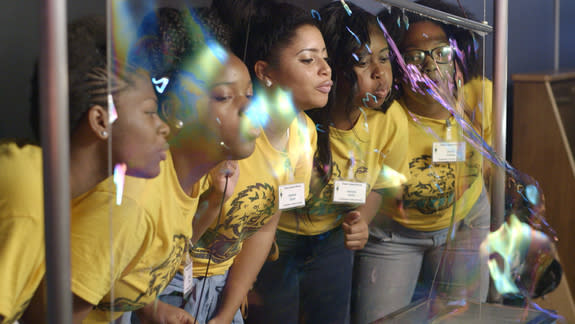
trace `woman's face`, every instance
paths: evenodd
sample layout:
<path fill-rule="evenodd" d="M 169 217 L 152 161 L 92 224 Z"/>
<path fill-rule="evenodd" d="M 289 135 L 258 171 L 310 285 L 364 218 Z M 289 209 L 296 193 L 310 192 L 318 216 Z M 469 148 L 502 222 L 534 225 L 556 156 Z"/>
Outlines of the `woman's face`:
<path fill-rule="evenodd" d="M 402 44 L 402 54 L 407 64 L 415 60 L 419 60 L 423 57 L 422 62 L 416 65 L 422 73 L 426 75 L 439 87 L 449 88 L 448 86 L 453 84 L 453 79 L 455 71 L 451 50 L 449 47 L 450 43 L 443 29 L 438 25 L 429 21 L 424 21 L 412 24 L 406 33 L 405 38 Z M 435 53 L 435 59 L 430 55 L 431 51 Z M 404 88 L 411 89 L 409 85 Z M 420 51 L 426 51 L 425 55 Z"/>
<path fill-rule="evenodd" d="M 117 109 L 118 118 L 112 125 L 112 155 L 113 163 L 127 163 L 127 175 L 149 178 L 159 175 L 160 170 L 159 163 L 166 158 L 168 147 L 166 139 L 170 131 L 168 126 L 158 115 L 158 102 L 147 72 L 137 72 L 132 75 L 131 83 L 114 96 L 114 102 Z"/>
<path fill-rule="evenodd" d="M 287 47 L 282 48 L 279 53 L 277 63 L 270 67 L 269 71 L 270 79 L 274 85 L 278 85 L 284 89 L 291 91 L 294 103 L 297 109 L 301 111 L 326 106 L 328 99 L 328 95 L 331 89 L 332 84 L 331 77 L 331 69 L 327 62 L 327 52 L 323 38 L 319 29 L 314 26 L 308 25 L 303 25 L 296 29 L 295 35 Z"/>
<path fill-rule="evenodd" d="M 260 135 L 260 130 L 253 121 L 248 120 L 246 113 L 248 106 L 253 95 L 253 90 L 250 75 L 246 66 L 237 56 L 230 54 L 228 59 L 221 71 L 211 84 L 209 89 L 208 98 L 208 104 L 210 116 L 208 116 L 210 125 L 215 128 L 220 135 L 221 139 L 220 145 L 228 159 L 240 159 L 248 157 L 255 150 L 255 139 Z"/>
<path fill-rule="evenodd" d="M 260 130 L 247 116 L 246 111 L 253 93 L 250 75 L 244 63 L 234 55 L 228 52 L 224 63 L 212 61 L 214 69 L 210 74 L 207 80 L 200 80 L 192 73 L 181 73 L 178 85 L 174 87 L 174 91 L 169 92 L 163 105 L 165 117 L 178 128 L 170 140 L 173 146 L 192 154 L 200 153 L 209 160 L 235 159 L 242 159 L 250 155 L 255 147 L 255 139 L 259 136 Z"/>
<path fill-rule="evenodd" d="M 357 92 L 354 99 L 354 103 L 355 107 L 359 107 L 376 108 L 381 106 L 390 92 L 393 80 L 392 70 L 390 60 L 390 54 L 389 47 L 382 32 L 374 26 L 369 31 L 370 44 L 369 45 L 369 50 L 364 46 L 361 51 L 356 54 L 359 59 L 357 64 L 353 68 L 357 78 Z"/>

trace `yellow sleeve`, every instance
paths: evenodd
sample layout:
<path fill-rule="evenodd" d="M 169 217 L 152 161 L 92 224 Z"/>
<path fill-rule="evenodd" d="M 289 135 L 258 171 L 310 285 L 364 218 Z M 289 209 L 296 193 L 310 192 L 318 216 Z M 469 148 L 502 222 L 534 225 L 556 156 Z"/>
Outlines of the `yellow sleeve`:
<path fill-rule="evenodd" d="M 491 81 L 486 79 L 485 82 L 485 92 L 484 101 L 482 105 L 483 109 L 483 124 L 482 122 L 483 130 L 483 136 L 488 145 L 492 145 L 493 141 L 492 134 L 493 136 L 492 129 L 492 116 L 493 112 L 492 107 L 492 96 L 493 86 Z"/>
<path fill-rule="evenodd" d="M 44 238 L 42 218 L 32 217 L 23 215 L 5 214 L 5 211 L 0 211 L 4 214 L 0 220 L 0 278 L 2 278 L 2 289 L 0 289 L 0 315 L 6 318 L 10 318 L 21 312 L 34 293 L 44 272 L 44 266 L 39 267 L 39 263 L 43 263 L 44 255 Z"/>
<path fill-rule="evenodd" d="M 409 144 L 408 137 L 408 123 L 406 115 L 399 103 L 394 102 L 390 108 L 386 113 L 386 122 L 380 125 L 381 133 L 386 134 L 387 140 L 380 152 L 386 152 L 386 154 L 381 154 L 379 163 L 381 170 L 375 183 L 372 189 L 375 190 L 398 186 L 398 173 L 407 178 L 409 172 L 408 163 L 408 148 Z"/>
<path fill-rule="evenodd" d="M 488 145 L 492 145 L 492 99 L 493 83 L 488 79 L 473 79 L 464 87 L 465 95 L 465 100 L 466 108 L 470 112 L 466 112 L 466 116 L 480 136 L 483 138 Z"/>
<path fill-rule="evenodd" d="M 120 278 L 123 273 L 127 273 L 137 262 L 149 243 L 148 238 L 153 237 L 152 230 L 154 228 L 150 217 L 140 205 L 134 200 L 125 196 L 120 206 L 116 206 L 114 194 L 106 192 L 94 192 L 73 206 L 71 228 L 71 282 L 72 292 L 93 305 L 97 305 L 110 290 L 112 283 Z"/>

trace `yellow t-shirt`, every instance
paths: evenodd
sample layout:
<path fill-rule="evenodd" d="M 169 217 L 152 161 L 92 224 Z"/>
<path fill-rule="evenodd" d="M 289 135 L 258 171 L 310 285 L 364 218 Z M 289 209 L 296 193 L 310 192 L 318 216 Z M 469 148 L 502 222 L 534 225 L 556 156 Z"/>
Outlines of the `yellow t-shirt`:
<path fill-rule="evenodd" d="M 408 172 L 406 156 L 407 148 L 407 119 L 400 105 L 394 101 L 386 113 L 370 109 L 364 109 L 357 122 L 351 130 L 342 130 L 330 127 L 330 141 L 333 163 L 332 176 L 328 184 L 322 189 L 321 193 L 311 193 L 307 201 L 309 213 L 309 217 L 292 212 L 283 213 L 278 226 L 279 230 L 302 235 L 317 235 L 335 228 L 341 224 L 347 212 L 356 208 L 356 205 L 333 203 L 334 180 L 342 180 L 367 183 L 366 195 L 372 190 L 377 190 L 401 185 L 400 177 Z"/>
<path fill-rule="evenodd" d="M 233 194 L 224 205 L 224 210 L 219 224 L 215 221 L 199 240 L 193 250 L 193 257 L 194 277 L 205 276 L 208 259 L 211 251 L 211 261 L 208 271 L 208 276 L 224 274 L 232 265 L 235 258 L 241 250 L 243 242 L 261 228 L 279 208 L 278 193 L 279 185 L 295 183 L 304 183 L 307 196 L 311 174 L 317 136 L 314 123 L 304 113 L 300 113 L 289 128 L 289 139 L 286 152 L 276 150 L 269 142 L 264 132 L 257 140 L 254 153 L 249 157 L 239 161 L 240 175 Z"/>
<path fill-rule="evenodd" d="M 161 171 L 159 177 L 149 180 L 126 177 L 123 200 L 120 206 L 115 206 L 115 191 L 111 177 L 88 193 L 73 201 L 72 234 L 72 289 L 74 293 L 96 306 L 83 323 L 106 323 L 120 316 L 122 312 L 135 310 L 153 301 L 164 289 L 177 271 L 192 233 L 192 221 L 202 189 L 196 186 L 193 197 L 188 196 L 180 187 L 170 153 L 167 160 L 161 163 Z M 110 263 L 113 255 L 113 271 Z"/>
<path fill-rule="evenodd" d="M 466 140 L 466 162 L 452 162 L 432 163 L 432 146 L 434 142 L 445 141 L 447 125 L 445 120 L 439 120 L 411 114 L 414 118 L 410 118 L 409 125 L 409 150 L 408 154 L 410 170 L 409 179 L 404 188 L 403 205 L 406 211 L 403 215 L 391 206 L 385 206 L 384 213 L 392 216 L 395 221 L 408 228 L 423 231 L 433 231 L 447 228 L 450 224 L 453 213 L 457 222 L 466 216 L 479 197 L 484 186 L 482 171 L 483 156 Z M 466 112 L 463 117 L 486 141 L 487 145 L 491 143 L 491 105 L 492 85 L 488 79 L 484 85 L 481 79 L 474 79 L 464 86 L 464 101 L 466 105 Z M 449 121 L 452 126 L 452 141 L 464 141 L 463 132 L 459 125 L 452 116 Z M 404 112 L 409 115 L 406 107 Z"/>
<path fill-rule="evenodd" d="M 4 317 L 3 323 L 11 323 L 19 318 L 27 307 L 45 272 L 43 183 L 42 164 L 42 152 L 40 147 L 32 145 L 25 145 L 21 146 L 12 142 L 0 143 L 0 277 L 2 281 L 0 292 L 0 317 Z"/>

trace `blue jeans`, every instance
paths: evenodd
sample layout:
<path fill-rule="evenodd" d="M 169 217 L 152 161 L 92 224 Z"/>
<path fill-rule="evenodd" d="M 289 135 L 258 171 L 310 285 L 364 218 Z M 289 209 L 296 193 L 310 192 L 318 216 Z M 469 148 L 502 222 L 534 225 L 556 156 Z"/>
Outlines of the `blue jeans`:
<path fill-rule="evenodd" d="M 340 227 L 328 232 L 314 236 L 297 235 L 277 230 L 277 241 L 279 249 L 279 259 L 272 262 L 266 262 L 259 275 L 254 288 L 258 304 L 249 303 L 247 323 L 282 324 L 308 323 L 319 324 L 343 324 L 349 322 L 349 310 L 351 291 L 351 279 L 353 264 L 353 252 L 345 248 L 343 231 Z"/>
<path fill-rule="evenodd" d="M 183 276 L 179 271 L 159 297 L 161 301 L 183 309 L 193 316 L 197 316 L 196 320 L 200 323 L 206 323 L 215 315 L 219 305 L 228 274 L 206 277 L 194 278 L 192 288 L 190 293 L 184 297 L 182 293 L 183 291 Z M 243 319 L 239 308 L 232 321 L 232 324 L 243 324 Z M 140 322 L 134 314 L 132 317 L 132 324 L 139 324 Z M 198 302 L 202 303 L 198 305 Z"/>
<path fill-rule="evenodd" d="M 420 276 L 425 284 L 432 289 L 434 295 L 452 301 L 466 299 L 482 302 L 486 300 L 489 282 L 487 260 L 480 257 L 480 245 L 489 232 L 490 220 L 490 206 L 485 189 L 466 217 L 455 225 L 456 232 L 450 243 L 446 244 L 449 228 L 431 232 L 418 231 L 406 228 L 393 221 L 388 228 L 371 235 L 364 249 L 356 252 L 353 280 L 352 311 L 352 323 L 370 323 L 409 304 L 416 288 L 417 281 Z"/>

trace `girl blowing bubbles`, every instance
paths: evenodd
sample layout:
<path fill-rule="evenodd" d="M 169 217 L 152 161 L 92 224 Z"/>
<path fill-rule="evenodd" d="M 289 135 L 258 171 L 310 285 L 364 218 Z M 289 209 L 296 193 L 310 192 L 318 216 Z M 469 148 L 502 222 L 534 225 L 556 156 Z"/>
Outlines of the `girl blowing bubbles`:
<path fill-rule="evenodd" d="M 397 105 L 391 105 L 392 68 L 387 43 L 373 16 L 351 4 L 352 16 L 348 15 L 340 3 L 335 2 L 320 10 L 322 31 L 328 53 L 332 53 L 333 89 L 326 107 L 309 112 L 318 127 L 318 145 L 315 157 L 314 176 L 305 209 L 284 213 L 281 217 L 277 233 L 279 260 L 265 263 L 254 289 L 263 303 L 260 323 L 344 323 L 349 321 L 349 311 L 352 271 L 353 250 L 361 249 L 367 240 L 369 222 L 375 213 L 386 190 L 397 189 L 401 182 L 401 172 L 405 172 L 406 118 Z M 346 191 L 347 188 L 358 188 L 355 196 L 337 196 L 336 190 Z M 382 112 L 389 107 L 387 113 Z"/>

